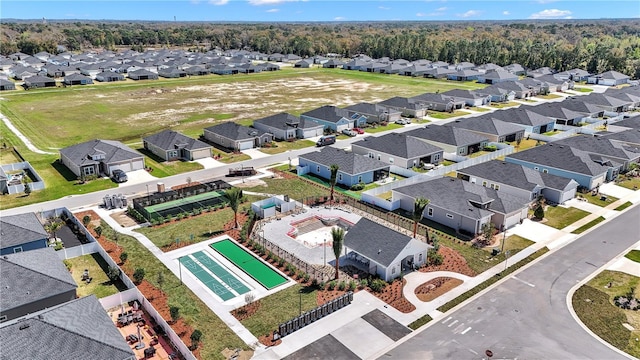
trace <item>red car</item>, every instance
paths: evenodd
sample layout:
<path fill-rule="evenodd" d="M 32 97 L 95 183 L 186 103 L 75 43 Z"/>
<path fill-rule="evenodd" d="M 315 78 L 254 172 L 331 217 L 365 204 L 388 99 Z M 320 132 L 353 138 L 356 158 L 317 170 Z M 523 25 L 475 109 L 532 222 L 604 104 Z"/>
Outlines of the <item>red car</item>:
<path fill-rule="evenodd" d="M 353 128 L 352 130 L 358 133 L 359 134 L 363 134 L 366 132 L 363 129 L 359 128 Z"/>

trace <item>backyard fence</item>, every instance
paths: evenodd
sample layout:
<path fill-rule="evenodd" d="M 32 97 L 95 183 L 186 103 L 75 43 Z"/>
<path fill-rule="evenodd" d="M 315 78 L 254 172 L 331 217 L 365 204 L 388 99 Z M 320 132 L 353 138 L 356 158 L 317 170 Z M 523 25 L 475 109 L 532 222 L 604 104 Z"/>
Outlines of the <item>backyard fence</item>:
<path fill-rule="evenodd" d="M 353 292 L 349 291 L 341 296 L 302 314 L 289 321 L 280 324 L 277 331 L 274 334 L 274 340 L 277 340 L 276 337 L 283 337 L 300 329 L 348 305 L 353 301 Z"/>
<path fill-rule="evenodd" d="M 25 184 L 23 180 L 25 177 L 30 180 L 29 185 L 32 191 L 45 189 L 45 184 L 43 180 L 27 160 L 22 162 L 3 165 L 1 167 L 5 173 L 10 172 L 23 171 L 19 178 L 14 174 L 7 174 L 8 179 L 7 186 L 7 192 L 10 194 L 16 194 L 24 192 L 25 188 Z"/>

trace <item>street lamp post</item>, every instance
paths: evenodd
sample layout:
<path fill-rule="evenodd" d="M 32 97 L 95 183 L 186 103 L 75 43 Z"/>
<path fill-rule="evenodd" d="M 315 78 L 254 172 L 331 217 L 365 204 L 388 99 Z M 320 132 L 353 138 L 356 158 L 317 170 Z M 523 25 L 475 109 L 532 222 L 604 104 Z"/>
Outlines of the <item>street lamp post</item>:
<path fill-rule="evenodd" d="M 324 264 L 326 267 L 326 238 L 324 238 L 323 241 L 324 258 Z"/>
<path fill-rule="evenodd" d="M 506 229 L 504 225 L 504 223 L 502 226 L 503 238 L 501 246 L 501 252 L 505 251 L 504 250 L 506 238 Z"/>

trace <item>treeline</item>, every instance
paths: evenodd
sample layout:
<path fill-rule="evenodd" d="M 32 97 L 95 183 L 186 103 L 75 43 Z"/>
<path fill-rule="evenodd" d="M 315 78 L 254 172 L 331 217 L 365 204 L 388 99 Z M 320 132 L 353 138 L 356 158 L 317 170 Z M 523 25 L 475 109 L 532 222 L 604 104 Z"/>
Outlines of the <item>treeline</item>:
<path fill-rule="evenodd" d="M 616 70 L 638 78 L 640 74 L 640 20 L 564 20 L 556 22 L 543 21 L 531 22 L 391 22 L 369 23 L 317 23 L 307 24 L 285 23 L 233 24 L 122 22 L 99 22 L 3 23 L 0 41 L 0 53 L 5 55 L 18 51 L 32 54 L 41 51 L 55 52 L 58 45 L 63 45 L 70 51 L 104 48 L 113 50 L 124 47 L 139 50 L 150 47 L 181 47 L 203 52 L 212 48 L 253 50 L 265 53 L 292 53 L 303 57 L 336 53 L 348 57 L 362 53 L 375 58 L 386 56 L 395 59 L 415 60 L 420 59 L 439 60 L 451 63 L 467 61 L 479 64 L 491 62 L 501 65 L 518 63 L 528 68 L 547 66 L 559 70 L 579 67 L 595 73 L 611 70 Z"/>

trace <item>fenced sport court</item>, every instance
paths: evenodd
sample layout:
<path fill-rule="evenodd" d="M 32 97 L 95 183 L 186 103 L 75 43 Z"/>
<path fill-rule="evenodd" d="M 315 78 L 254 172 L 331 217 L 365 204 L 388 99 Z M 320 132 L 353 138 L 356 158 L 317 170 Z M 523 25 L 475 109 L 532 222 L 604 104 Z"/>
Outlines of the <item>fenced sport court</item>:
<path fill-rule="evenodd" d="M 247 293 L 250 289 L 220 264 L 202 251 L 200 251 L 190 255 L 181 257 L 179 261 L 186 268 L 207 287 L 224 301 L 228 300 L 240 295 Z"/>
<path fill-rule="evenodd" d="M 212 191 L 170 201 L 145 207 L 144 210 L 148 213 L 151 220 L 156 220 L 164 218 L 168 216 L 175 216 L 182 213 L 187 213 L 192 211 L 195 209 L 208 209 L 206 208 L 217 206 L 226 202 L 226 199 L 223 191 Z"/>
<path fill-rule="evenodd" d="M 287 282 L 287 279 L 272 269 L 267 265 L 230 240 L 226 239 L 209 245 L 210 247 L 223 256 L 254 279 L 268 290 L 274 288 Z"/>

